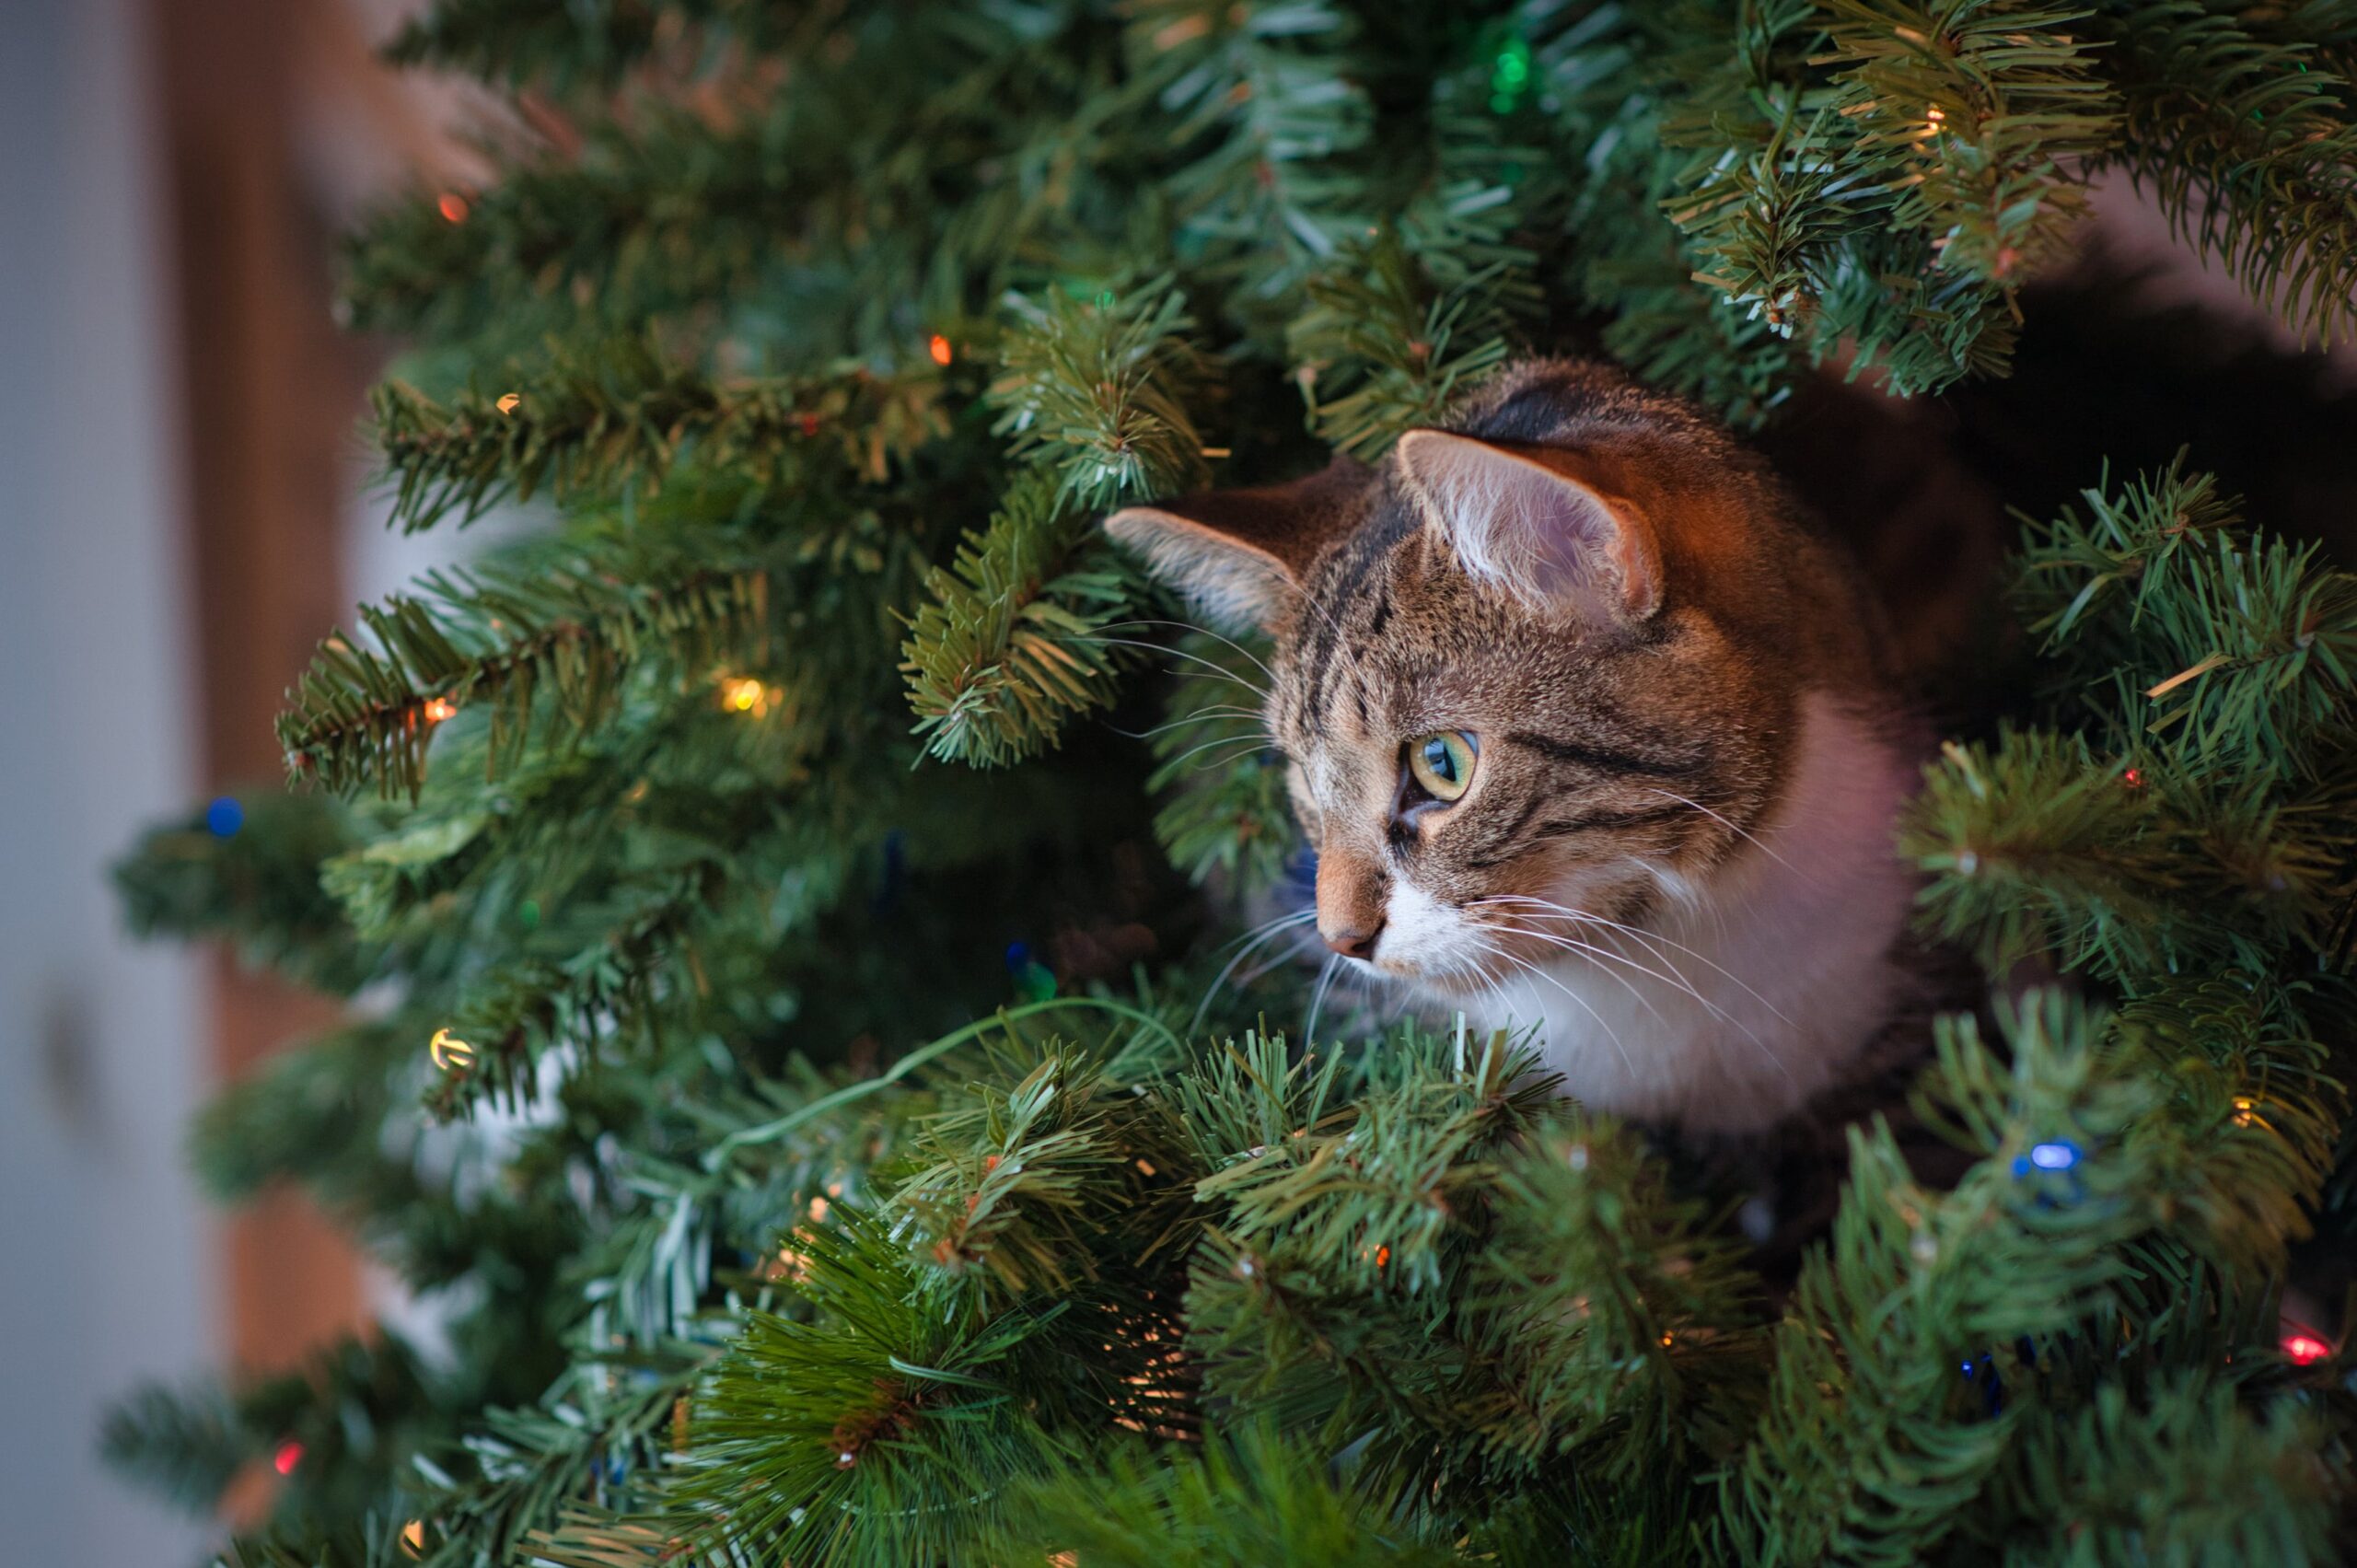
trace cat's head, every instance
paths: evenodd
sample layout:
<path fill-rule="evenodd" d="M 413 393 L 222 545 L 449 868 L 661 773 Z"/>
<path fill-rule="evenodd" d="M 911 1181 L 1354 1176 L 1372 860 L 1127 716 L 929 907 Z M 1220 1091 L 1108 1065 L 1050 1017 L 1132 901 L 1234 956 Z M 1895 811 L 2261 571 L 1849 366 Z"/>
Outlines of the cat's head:
<path fill-rule="evenodd" d="M 1878 625 L 1847 563 L 1803 525 L 1760 462 L 1693 411 L 1597 366 L 1546 360 L 1515 366 L 1441 430 L 1412 431 L 1374 469 L 1344 461 L 1293 486 L 1211 493 L 1117 513 L 1106 526 L 1218 622 L 1260 626 L 1275 636 L 1269 730 L 1285 757 L 1296 812 L 1318 854 L 1317 924 L 1328 945 L 1353 960 L 1444 991 L 1476 989 L 1502 977 L 1511 958 L 1551 959 L 1599 920 L 1636 926 L 1666 901 L 1699 905 L 1724 893 L 1791 773 L 1803 692 L 1877 695 Z"/>

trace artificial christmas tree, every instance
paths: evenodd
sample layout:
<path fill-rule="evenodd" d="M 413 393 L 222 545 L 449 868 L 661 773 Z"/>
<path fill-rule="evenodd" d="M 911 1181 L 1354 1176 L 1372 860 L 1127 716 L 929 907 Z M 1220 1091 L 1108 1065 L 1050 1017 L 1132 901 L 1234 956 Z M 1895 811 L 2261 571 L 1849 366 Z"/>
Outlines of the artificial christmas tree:
<path fill-rule="evenodd" d="M 2352 1419 L 2338 1356 L 2278 1350 L 2282 1291 L 2313 1225 L 2342 1223 L 2357 587 L 2309 548 L 2250 531 L 2202 455 L 2102 474 L 2103 410 L 2006 423 L 1998 377 L 2022 357 L 2021 402 L 2115 364 L 2095 305 L 2030 286 L 2073 251 L 2087 179 L 2120 168 L 2259 300 L 2308 332 L 2351 325 L 2353 6 L 1686 0 L 1675 5 L 958 4 L 794 6 L 765 0 L 442 0 L 396 40 L 397 59 L 477 74 L 522 107 L 489 188 L 421 193 L 354 239 L 354 316 L 419 343 L 375 413 L 401 527 L 449 528 L 509 497 L 552 504 L 547 532 L 422 584 L 324 645 L 281 728 L 298 788 L 157 830 L 121 873 L 135 923 L 208 935 L 356 1005 L 349 1024 L 228 1091 L 196 1132 L 197 1163 L 226 1198 L 290 1177 L 333 1203 L 448 1321 L 446 1358 L 378 1334 L 268 1387 L 137 1396 L 109 1429 L 116 1458 L 202 1505 L 243 1465 L 273 1458 L 284 1482 L 239 1564 L 1585 1562 L 2333 1561 Z M 1887 1118 L 1850 1131 L 1840 1214 L 1792 1281 L 1771 1280 L 1673 1141 L 1561 1100 L 1521 1041 L 1340 997 L 1293 963 L 1300 842 L 1257 722 L 1257 652 L 1193 628 L 1098 533 L 1114 505 L 1376 457 L 1526 348 L 1601 351 L 1742 427 L 1805 447 L 1829 367 L 1892 400 L 1953 392 L 1957 447 L 2036 424 L 2031 450 L 1981 465 L 2000 494 L 2040 508 L 2014 572 L 2020 651 L 1986 664 L 1896 848 L 1924 873 L 1924 926 L 2019 986 L 1941 1025 L 1909 1114 L 1959 1151 L 1952 1186 L 1919 1181 Z M 2200 370 L 2138 379 L 2144 415 L 2216 421 Z M 2328 395 L 2284 374 L 2279 404 L 2316 420 Z"/>

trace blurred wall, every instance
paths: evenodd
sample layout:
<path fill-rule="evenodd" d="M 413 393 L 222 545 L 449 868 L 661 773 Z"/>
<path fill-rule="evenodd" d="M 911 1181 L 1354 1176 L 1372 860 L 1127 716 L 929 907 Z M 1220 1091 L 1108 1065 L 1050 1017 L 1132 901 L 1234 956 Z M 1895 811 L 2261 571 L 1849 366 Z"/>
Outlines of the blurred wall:
<path fill-rule="evenodd" d="M 121 934 L 102 868 L 146 819 L 183 807 L 196 787 L 196 719 L 178 500 L 178 437 L 168 400 L 174 372 L 142 10 L 130 0 L 7 0 L 0 6 L 0 1561 L 54 1568 L 173 1568 L 197 1560 L 208 1532 L 125 1489 L 98 1467 L 95 1423 L 101 1406 L 143 1375 L 183 1376 L 217 1358 L 220 1345 L 213 1228 L 180 1161 L 183 1128 L 202 1092 L 205 1005 L 197 961 L 165 947 L 134 947 Z"/>

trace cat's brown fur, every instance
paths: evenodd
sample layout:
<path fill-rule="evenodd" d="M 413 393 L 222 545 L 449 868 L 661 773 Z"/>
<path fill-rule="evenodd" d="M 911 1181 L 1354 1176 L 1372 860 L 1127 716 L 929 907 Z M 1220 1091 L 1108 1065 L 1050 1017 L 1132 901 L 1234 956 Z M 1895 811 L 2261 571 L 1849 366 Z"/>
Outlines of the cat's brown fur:
<path fill-rule="evenodd" d="M 1694 411 L 1593 364 L 1536 360 L 1501 375 L 1440 432 L 1413 432 L 1375 470 L 1342 464 L 1294 489 L 1205 495 L 1119 514 L 1107 525 L 1220 614 L 1260 621 L 1278 642 L 1268 716 L 1318 860 L 1318 925 L 1337 952 L 1477 1014 L 1539 1024 L 1573 1092 L 1606 1107 L 1718 1130 L 1759 1126 L 1829 1085 L 1901 987 L 1880 953 L 1826 955 L 1817 942 L 1890 944 L 1906 900 L 1887 837 L 1910 761 L 1877 607 L 1845 557 L 1805 525 L 1764 464 Z M 1417 798 L 1401 761 L 1409 738 L 1447 729 L 1478 738 L 1470 787 L 1454 804 Z M 1792 854 L 1819 859 L 1826 899 Z M 1787 974 L 1822 970 L 1824 984 L 1780 987 Z"/>

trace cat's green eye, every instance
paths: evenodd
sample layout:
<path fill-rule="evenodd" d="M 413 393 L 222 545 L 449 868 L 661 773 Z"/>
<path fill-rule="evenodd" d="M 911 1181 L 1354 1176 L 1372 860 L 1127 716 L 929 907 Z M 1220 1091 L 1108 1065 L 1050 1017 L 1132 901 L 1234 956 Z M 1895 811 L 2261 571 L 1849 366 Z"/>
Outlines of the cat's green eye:
<path fill-rule="evenodd" d="M 1410 741 L 1407 748 L 1409 772 L 1418 785 L 1435 799 L 1451 803 L 1463 796 L 1470 783 L 1478 754 L 1470 736 L 1456 731 L 1433 732 Z"/>

